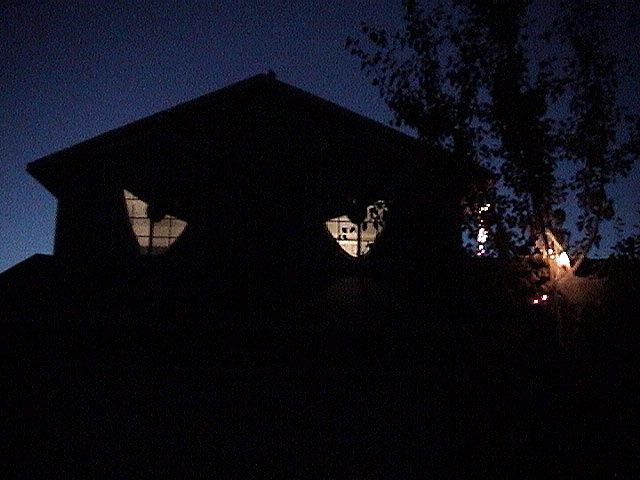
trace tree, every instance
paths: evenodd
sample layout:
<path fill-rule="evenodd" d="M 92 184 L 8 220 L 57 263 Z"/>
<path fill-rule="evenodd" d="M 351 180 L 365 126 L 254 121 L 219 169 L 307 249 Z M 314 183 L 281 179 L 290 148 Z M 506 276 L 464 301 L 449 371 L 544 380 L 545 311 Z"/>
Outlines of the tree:
<path fill-rule="evenodd" d="M 612 41 L 606 23 L 608 5 L 592 0 L 563 3 L 564 17 L 557 22 L 562 28 L 572 54 L 565 63 L 564 68 L 572 89 L 568 113 L 564 126 L 564 155 L 579 167 L 569 188 L 576 192 L 576 199 L 581 210 L 576 227 L 583 235 L 576 245 L 578 258 L 574 265 L 574 270 L 586 256 L 593 246 L 597 246 L 601 239 L 600 229 L 603 222 L 612 220 L 615 215 L 614 201 L 607 192 L 607 187 L 619 177 L 627 175 L 640 154 L 640 116 L 628 114 L 624 115 L 619 105 L 617 96 L 620 80 L 624 76 L 626 64 L 610 46 Z"/>
<path fill-rule="evenodd" d="M 616 243 L 613 248 L 614 254 L 615 257 L 627 260 L 640 260 L 640 222 L 634 226 L 634 232 Z"/>
<path fill-rule="evenodd" d="M 426 145 L 447 150 L 453 162 L 473 161 L 495 172 L 497 189 L 485 193 L 485 199 L 467 198 L 470 211 L 489 198 L 494 206 L 493 228 L 501 238 L 510 237 L 510 246 L 500 248 L 503 254 L 516 252 L 519 247 L 542 243 L 544 252 L 556 237 L 566 244 L 565 215 L 562 207 L 569 190 L 574 190 L 581 212 L 576 228 L 585 235 L 577 244 L 579 257 L 583 258 L 599 241 L 601 223 L 615 217 L 614 203 L 607 193 L 606 186 L 627 173 L 638 156 L 638 116 L 623 115 L 616 97 L 624 61 L 612 54 L 604 23 L 606 10 L 593 0 L 561 4 L 553 21 L 535 23 L 532 12 L 541 5 L 533 0 L 438 0 L 422 4 L 415 0 L 404 0 L 404 28 L 393 33 L 363 23 L 360 38 L 347 38 L 347 49 L 361 61 L 361 66 L 394 114 L 395 124 L 412 128 Z M 558 170 L 573 165 L 573 175 L 568 181 L 560 180 Z"/>

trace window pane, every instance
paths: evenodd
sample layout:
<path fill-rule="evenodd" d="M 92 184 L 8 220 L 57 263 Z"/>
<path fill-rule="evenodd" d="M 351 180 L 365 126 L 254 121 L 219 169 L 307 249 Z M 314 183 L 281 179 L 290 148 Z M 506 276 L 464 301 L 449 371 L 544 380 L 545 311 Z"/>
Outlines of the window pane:
<path fill-rule="evenodd" d="M 169 215 L 166 215 L 161 221 L 153 223 L 153 233 L 150 232 L 150 226 L 151 222 L 147 215 L 147 203 L 137 197 L 127 190 L 124 190 L 124 197 L 128 215 L 132 230 L 137 239 L 142 254 L 160 254 L 165 252 L 183 232 L 187 224 L 186 222 Z M 150 234 L 152 234 L 151 245 L 153 246 L 149 252 Z"/>
<path fill-rule="evenodd" d="M 336 217 L 329 220 L 325 223 L 328 232 L 337 242 L 344 251 L 351 256 L 355 257 L 365 255 L 383 230 L 385 225 L 384 220 L 384 216 L 387 209 L 386 205 L 384 201 L 378 201 L 367 207 L 365 219 L 361 225 L 357 225 L 351 222 L 347 216 Z"/>
<path fill-rule="evenodd" d="M 153 229 L 153 233 L 154 237 L 170 237 L 170 220 L 166 218 L 158 222 L 154 222 Z"/>
<path fill-rule="evenodd" d="M 150 223 L 149 219 L 139 218 L 131 218 L 130 220 L 133 231 L 136 236 L 149 236 L 149 231 Z"/>

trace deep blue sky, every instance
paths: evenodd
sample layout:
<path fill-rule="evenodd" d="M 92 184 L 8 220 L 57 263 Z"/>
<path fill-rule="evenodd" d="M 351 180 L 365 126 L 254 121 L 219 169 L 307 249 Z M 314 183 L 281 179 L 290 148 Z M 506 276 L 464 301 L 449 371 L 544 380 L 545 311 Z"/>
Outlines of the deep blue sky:
<path fill-rule="evenodd" d="M 356 34 L 361 20 L 378 25 L 397 26 L 401 18 L 400 0 L 288 1 L 229 0 L 209 1 L 21 1 L 3 0 L 0 9 L 0 230 L 0 271 L 35 253 L 52 252 L 56 200 L 23 170 L 28 162 L 134 120 L 271 68 L 280 79 L 385 123 L 392 116 L 361 72 L 357 61 L 344 50 L 345 37 Z M 633 212 L 640 183 L 640 175 L 637 168 L 632 179 L 621 184 L 622 214 L 628 218 Z"/>
<path fill-rule="evenodd" d="M 8 1 L 0 9 L 0 225 L 0 271 L 37 252 L 51 253 L 55 218 L 55 199 L 24 171 L 24 166 L 30 161 L 134 120 L 250 76 L 273 69 L 281 80 L 295 85 L 380 121 L 388 121 L 390 115 L 374 88 L 370 86 L 359 70 L 359 64 L 344 49 L 345 37 L 356 33 L 361 20 L 384 24 L 389 18 L 400 19 L 400 2 L 391 0 L 330 2 L 310 1 L 156 1 Z"/>

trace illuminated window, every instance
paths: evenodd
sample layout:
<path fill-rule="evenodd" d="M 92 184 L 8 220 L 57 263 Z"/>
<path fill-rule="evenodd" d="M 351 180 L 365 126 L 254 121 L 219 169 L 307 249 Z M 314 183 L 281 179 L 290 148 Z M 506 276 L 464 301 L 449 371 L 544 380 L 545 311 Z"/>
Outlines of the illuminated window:
<path fill-rule="evenodd" d="M 124 189 L 124 197 L 126 204 L 129 220 L 139 245 L 141 253 L 155 255 L 164 253 L 175 241 L 183 232 L 187 224 L 186 222 L 169 215 L 165 215 L 160 221 L 151 221 L 148 215 L 148 204 L 128 191 Z"/>
<path fill-rule="evenodd" d="M 371 247 L 383 230 L 385 225 L 384 217 L 387 210 L 385 202 L 380 200 L 371 205 L 366 208 L 366 215 L 362 223 L 358 224 L 353 223 L 346 215 L 330 219 L 326 223 L 326 228 L 332 236 L 346 253 L 353 257 L 359 257 L 368 253 Z"/>

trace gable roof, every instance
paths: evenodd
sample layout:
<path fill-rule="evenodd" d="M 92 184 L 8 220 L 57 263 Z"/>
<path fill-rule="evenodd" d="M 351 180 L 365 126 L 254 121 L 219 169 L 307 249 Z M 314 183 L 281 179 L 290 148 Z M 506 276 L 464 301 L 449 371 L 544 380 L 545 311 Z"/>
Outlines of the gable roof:
<path fill-rule="evenodd" d="M 276 111 L 281 123 L 286 116 L 289 128 L 305 129 L 305 135 L 318 141 L 318 146 L 337 141 L 335 150 L 341 151 L 352 146 L 355 150 L 364 143 L 375 142 L 375 149 L 383 151 L 382 155 L 400 151 L 413 158 L 422 148 L 416 139 L 319 97 L 278 80 L 271 74 L 260 74 L 133 122 L 44 157 L 28 164 L 27 171 L 57 197 L 87 171 L 120 165 L 117 160 L 131 155 L 150 159 L 161 152 L 166 156 L 198 157 L 199 143 L 215 143 L 216 149 L 221 151 L 239 148 L 244 141 L 239 137 L 252 129 L 264 127 L 264 119 Z M 193 141 L 196 136 L 202 141 Z M 192 141 L 185 141 L 187 135 Z"/>

